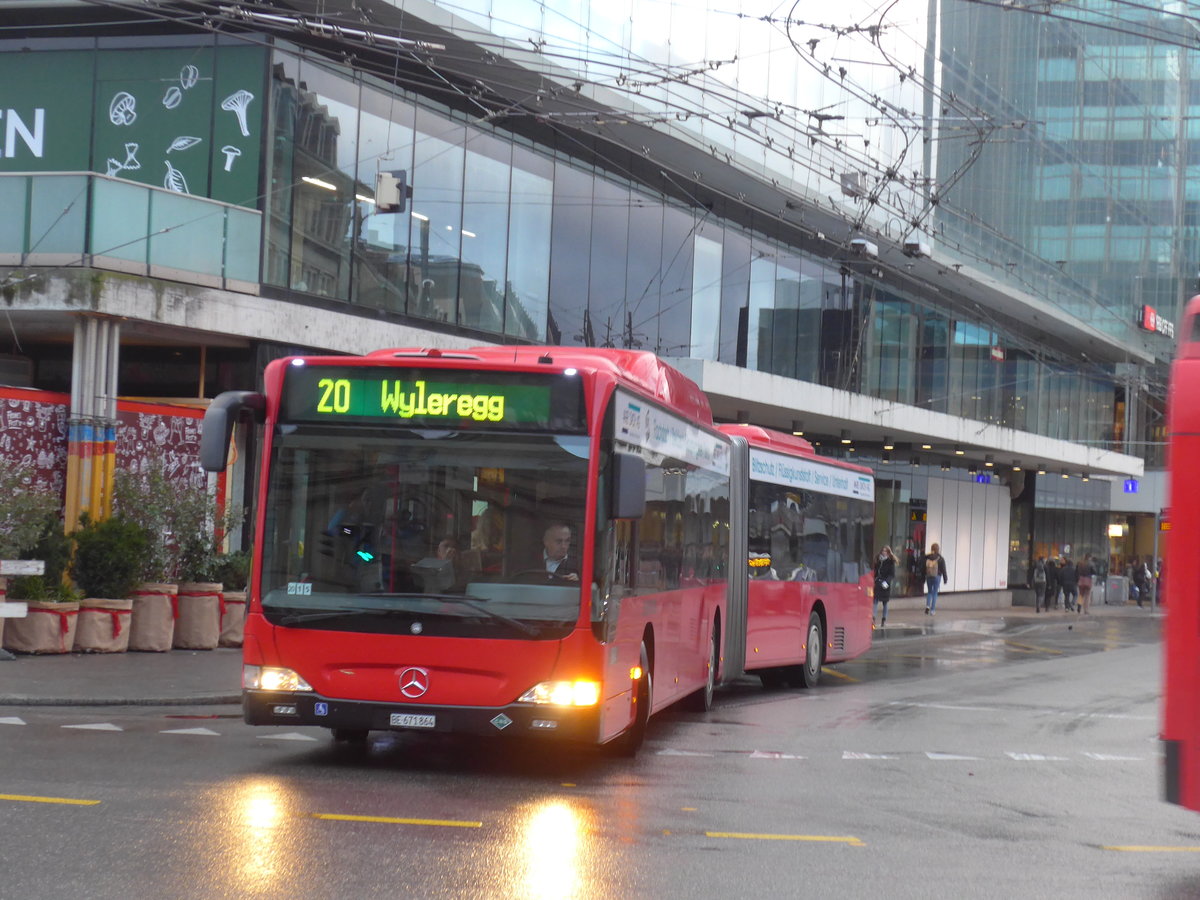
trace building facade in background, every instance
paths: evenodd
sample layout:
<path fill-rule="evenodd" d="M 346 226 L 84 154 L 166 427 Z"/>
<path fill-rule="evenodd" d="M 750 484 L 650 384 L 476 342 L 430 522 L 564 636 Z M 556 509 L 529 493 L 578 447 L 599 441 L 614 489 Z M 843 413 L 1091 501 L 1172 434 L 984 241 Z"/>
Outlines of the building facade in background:
<path fill-rule="evenodd" d="M 934 18 L 881 20 L 846 9 L 844 22 L 815 26 L 710 4 L 498 2 L 436 3 L 312 3 L 96 5 L 15 2 L 0 9 L 0 200 L 17 214 L 0 223 L 0 281 L 10 322 L 0 373 L 9 385 L 67 393 L 84 382 L 119 397 L 208 398 L 221 390 L 253 387 L 265 361 L 288 353 L 515 342 L 644 348 L 669 358 L 707 391 L 717 416 L 802 433 L 823 451 L 871 464 L 879 484 L 877 540 L 918 554 L 938 540 L 951 558 L 952 590 L 990 590 L 1023 584 L 1031 554 L 1119 555 L 1145 543 L 1146 517 L 1134 518 L 1129 548 L 1111 548 L 1107 533 L 1122 483 L 1143 476 L 1162 413 L 1158 379 L 1173 346 L 1165 325 L 1149 331 L 1133 313 L 1150 304 L 1168 324 L 1178 308 L 1186 253 L 1143 220 L 1144 252 L 1172 252 L 1154 265 L 1139 256 L 1140 286 L 1119 265 L 1138 250 L 1091 239 L 1098 198 L 1060 153 L 1095 160 L 1106 138 L 1091 125 L 1069 140 L 1046 100 L 1068 93 L 1043 32 L 1061 26 L 1006 12 L 980 33 L 969 24 L 995 11 L 956 3 Z M 1129 174 L 1093 163 L 1134 193 L 1158 190 L 1157 167 L 1171 169 L 1178 201 L 1182 171 L 1171 156 Z M 107 322 L 108 352 L 86 354 L 88 318 Z M 105 416 L 73 398 L 73 422 Z M 1111 120 L 1136 113 L 1105 102 Z M 1094 80 L 1078 57 L 1078 83 Z"/>

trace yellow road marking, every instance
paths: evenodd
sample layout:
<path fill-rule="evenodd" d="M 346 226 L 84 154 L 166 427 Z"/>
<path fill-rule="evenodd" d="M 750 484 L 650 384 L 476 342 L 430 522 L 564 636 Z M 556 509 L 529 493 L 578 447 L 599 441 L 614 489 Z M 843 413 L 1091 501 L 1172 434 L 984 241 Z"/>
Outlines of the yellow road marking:
<path fill-rule="evenodd" d="M 723 832 L 705 832 L 705 836 L 713 838 L 743 839 L 752 840 L 781 840 L 811 842 L 844 843 L 853 846 L 865 846 L 867 845 L 855 836 L 798 835 L 741 833 Z"/>
<path fill-rule="evenodd" d="M 860 680 L 841 672 L 827 668 L 822 668 L 822 673 L 846 680 L 846 681 L 858 683 Z"/>
<path fill-rule="evenodd" d="M 312 817 L 317 819 L 343 821 L 432 826 L 476 828 L 482 827 L 483 822 L 387 817 L 313 813 Z"/>
<path fill-rule="evenodd" d="M 1200 852 L 1200 846 L 1167 846 L 1116 845 L 1112 846 L 1102 846 L 1101 849 L 1110 851 L 1127 852 Z"/>
<path fill-rule="evenodd" d="M 0 794 L 0 800 L 24 802 L 89 806 L 101 804 L 100 800 L 92 800 L 68 798 L 62 798 L 38 796 L 5 794 Z"/>

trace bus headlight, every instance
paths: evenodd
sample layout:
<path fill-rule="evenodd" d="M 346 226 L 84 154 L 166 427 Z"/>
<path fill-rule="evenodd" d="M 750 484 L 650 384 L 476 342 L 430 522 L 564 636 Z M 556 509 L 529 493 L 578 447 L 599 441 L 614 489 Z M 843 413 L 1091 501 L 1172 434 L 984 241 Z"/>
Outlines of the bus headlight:
<path fill-rule="evenodd" d="M 242 685 L 243 689 L 285 692 L 312 691 L 312 687 L 300 676 L 291 669 L 266 666 L 244 665 L 243 670 Z"/>
<path fill-rule="evenodd" d="M 543 682 L 529 689 L 518 698 L 518 702 L 555 705 L 584 707 L 597 705 L 600 698 L 600 683 L 583 679 L 575 681 L 563 681 Z"/>

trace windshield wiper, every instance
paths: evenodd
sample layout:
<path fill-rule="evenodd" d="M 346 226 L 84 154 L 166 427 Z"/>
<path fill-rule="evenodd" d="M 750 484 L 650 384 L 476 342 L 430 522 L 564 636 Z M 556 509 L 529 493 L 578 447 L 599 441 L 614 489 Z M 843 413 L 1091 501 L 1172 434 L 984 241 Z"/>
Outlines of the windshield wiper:
<path fill-rule="evenodd" d="M 509 625 L 531 636 L 537 636 L 541 630 L 521 621 L 504 615 L 481 605 L 487 599 L 469 595 L 434 593 L 371 593 L 364 596 L 401 598 L 410 599 L 432 599 L 462 605 L 481 613 L 486 616 Z"/>
<path fill-rule="evenodd" d="M 281 617 L 280 624 L 289 625 L 345 617 L 378 613 L 385 615 L 393 614 L 402 611 L 373 608 L 352 607 L 334 611 L 326 611 L 310 613 L 297 613 Z"/>

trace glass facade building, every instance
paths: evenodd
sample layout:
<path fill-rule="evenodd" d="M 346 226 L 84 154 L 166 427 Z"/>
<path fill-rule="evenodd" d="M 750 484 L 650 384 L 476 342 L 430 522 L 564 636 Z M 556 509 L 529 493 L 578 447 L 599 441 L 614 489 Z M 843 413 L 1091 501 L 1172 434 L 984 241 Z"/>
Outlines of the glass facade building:
<path fill-rule="evenodd" d="M 468 330 L 485 339 L 642 348 L 664 355 L 708 359 L 1063 440 L 1108 444 L 1115 440 L 1116 392 L 1112 368 L 1081 368 L 1055 347 L 1028 348 L 1026 339 L 998 329 L 985 318 L 955 315 L 915 293 L 903 294 L 843 262 L 818 258 L 769 234 L 682 203 L 669 194 L 493 126 L 476 125 L 466 115 L 291 49 L 280 49 L 272 65 L 268 218 L 263 283 L 289 291 Z M 412 193 L 402 213 L 376 211 L 373 191 L 380 172 L 403 171 Z"/>
<path fill-rule="evenodd" d="M 1022 552 L 1063 486 L 1044 480 L 1035 495 L 1015 474 L 977 483 L 947 438 L 1031 462 L 1050 451 L 1079 474 L 1100 456 L 1113 474 L 1154 456 L 1162 400 L 1154 393 L 1171 341 L 1138 328 L 1136 312 L 1144 303 L 1172 315 L 1195 255 L 1186 168 L 1191 155 L 1189 58 L 1181 48 L 1088 27 L 1089 4 L 1069 22 L 944 0 L 938 15 L 884 20 L 852 3 L 837 13 L 858 26 L 843 29 L 733 11 L 708 1 L 592 4 L 576 0 L 400 0 L 380 4 L 335 40 L 312 20 L 223 7 L 219 37 L 167 12 L 138 28 L 54 15 L 18 21 L 0 9 L 0 84 L 32 84 L 24 96 L 0 88 L 0 193 L 25 212 L 0 232 L 0 264 L 91 267 L 216 289 L 232 307 L 253 294 L 263 315 L 317 316 L 343 333 L 231 334 L 229 344 L 247 341 L 238 372 L 293 349 L 362 349 L 345 331 L 403 335 L 403 341 L 519 342 L 645 349 L 669 358 L 717 363 L 715 380 L 779 390 L 762 402 L 763 424 L 786 429 L 819 391 L 841 405 L 824 415 L 827 429 L 855 405 L 852 422 L 878 448 L 888 414 L 900 409 L 912 452 L 893 462 L 864 447 L 882 485 L 876 539 L 918 546 L 937 497 L 944 524 L 991 548 L 1005 532 L 1009 562 L 993 565 L 995 586 L 1022 581 Z M 36 368 L 38 386 L 64 388 L 68 351 L 38 352 L 58 366 Z M 915 456 L 923 435 L 939 436 L 950 471 Z M 749 389 L 723 396 L 725 420 L 760 402 Z M 978 485 L 1004 516 L 966 520 Z M 349 28 L 349 3 L 322 4 L 320 20 Z M 403 184 L 400 208 L 381 204 L 380 185 Z"/>

